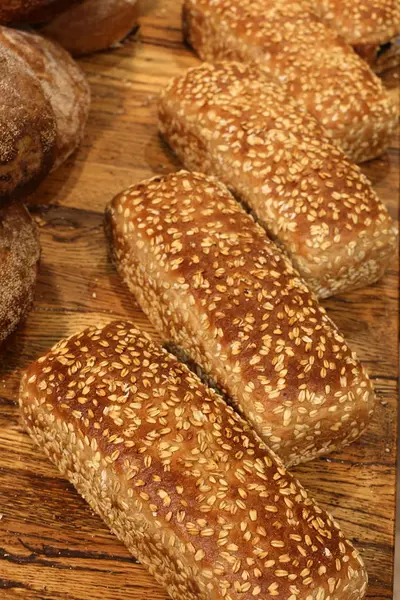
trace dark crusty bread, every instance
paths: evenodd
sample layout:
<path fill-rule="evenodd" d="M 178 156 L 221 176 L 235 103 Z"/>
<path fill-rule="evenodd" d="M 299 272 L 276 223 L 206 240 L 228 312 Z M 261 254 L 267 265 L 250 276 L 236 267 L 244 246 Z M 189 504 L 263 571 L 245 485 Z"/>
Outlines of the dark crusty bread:
<path fill-rule="evenodd" d="M 318 507 L 308 494 L 244 422 L 215 394 L 204 386 L 195 375 L 160 348 L 129 322 L 112 322 L 102 329 L 90 328 L 61 342 L 29 368 L 22 380 L 20 398 L 24 424 L 35 441 L 129 549 L 166 589 L 174 600 L 245 600 L 277 597 L 288 600 L 358 600 L 364 597 L 367 584 L 366 573 L 358 553 L 329 515 Z"/>
<path fill-rule="evenodd" d="M 107 212 L 107 228 L 112 244 L 114 260 L 121 275 L 156 328 L 166 340 L 172 340 L 211 376 L 268 445 L 289 465 L 311 459 L 354 441 L 366 426 L 373 408 L 374 394 L 367 375 L 339 332 L 303 282 L 287 258 L 234 199 L 225 186 L 213 178 L 183 171 L 163 178 L 158 177 L 134 186 L 114 199 Z"/>
<path fill-rule="evenodd" d="M 70 6 L 53 20 L 41 28 L 42 33 L 58 42 L 75 56 L 83 55 L 112 47 L 125 38 L 137 26 L 137 0 L 83 0 Z"/>
<path fill-rule="evenodd" d="M 90 100 L 90 90 L 83 73 L 67 52 L 57 44 L 38 35 L 6 28 L 0 26 L 0 202 L 9 197 L 25 195 L 36 187 L 50 170 L 60 165 L 73 151 L 81 141 L 89 110 Z"/>
<path fill-rule="evenodd" d="M 0 0 L 0 24 L 16 23 L 21 22 L 34 22 L 39 19 L 49 18 L 55 14 L 60 8 L 75 0 Z"/>
<path fill-rule="evenodd" d="M 328 135 L 355 161 L 359 162 L 374 158 L 386 150 L 397 125 L 398 113 L 395 105 L 379 79 L 368 66 L 336 32 L 321 21 L 311 10 L 308 0 L 242 0 L 238 2 L 234 0 L 185 0 L 183 16 L 185 38 L 205 61 L 211 62 L 224 59 L 255 63 L 268 74 L 287 87 L 288 93 L 305 106 L 324 127 Z"/>
<path fill-rule="evenodd" d="M 0 345 L 15 328 L 28 311 L 32 304 L 40 254 L 39 238 L 36 226 L 27 210 L 20 204 L 13 203 L 0 206 Z"/>
<path fill-rule="evenodd" d="M 400 4 L 399 0 L 348 0 L 311 0 L 313 9 L 321 18 L 325 22 L 339 32 L 348 43 L 352 45 L 359 54 L 370 63 L 374 70 L 380 71 L 389 66 L 394 66 L 400 63 Z"/>
<path fill-rule="evenodd" d="M 45 95 L 52 107 L 56 119 L 57 129 L 54 169 L 64 162 L 80 143 L 83 136 L 90 106 L 90 88 L 83 72 L 77 64 L 61 46 L 37 34 L 6 28 L 0 28 L 0 45 L 6 45 L 15 53 L 19 55 L 32 70 L 39 80 Z"/>
<path fill-rule="evenodd" d="M 227 62 L 214 65 L 206 64 L 190 69 L 183 75 L 173 80 L 162 94 L 159 106 L 159 130 L 187 168 L 215 175 L 251 208 L 273 237 L 283 247 L 302 276 L 319 297 L 324 297 L 371 283 L 382 275 L 397 246 L 396 228 L 388 212 L 361 171 L 327 137 L 318 122 L 285 93 L 284 89 L 254 66 Z"/>
<path fill-rule="evenodd" d="M 56 132 L 56 121 L 50 102 L 44 93 L 39 81 L 27 63 L 5 44 L 1 42 L 1 27 L 0 29 L 0 205 L 3 199 L 12 195 L 25 194 L 36 186 L 50 170 L 54 162 L 55 156 Z"/>

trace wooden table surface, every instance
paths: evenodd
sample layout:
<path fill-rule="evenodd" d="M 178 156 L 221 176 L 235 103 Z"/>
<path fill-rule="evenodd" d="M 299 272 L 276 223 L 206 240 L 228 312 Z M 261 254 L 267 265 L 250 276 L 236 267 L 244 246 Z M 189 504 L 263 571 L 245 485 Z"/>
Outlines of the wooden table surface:
<path fill-rule="evenodd" d="M 29 600 L 145 600 L 166 600 L 166 594 L 106 528 L 21 429 L 16 402 L 21 369 L 61 338 L 89 325 L 106 322 L 115 317 L 129 317 L 152 334 L 158 336 L 120 281 L 109 260 L 103 230 L 103 211 L 107 202 L 123 188 L 146 177 L 174 170 L 180 165 L 159 140 L 156 129 L 155 104 L 157 93 L 170 77 L 199 62 L 181 42 L 178 0 L 149 1 L 139 34 L 126 41 L 119 49 L 80 60 L 92 86 L 93 104 L 84 144 L 70 161 L 50 176 L 29 201 L 40 228 L 43 253 L 34 309 L 25 323 L 4 347 L 0 363 L 0 600 L 23 598 Z M 394 255 L 390 270 L 379 284 L 329 300 L 324 303 L 371 374 L 378 396 L 376 412 L 368 432 L 348 449 L 297 468 L 295 473 L 323 507 L 331 511 L 363 554 L 370 576 L 368 599 L 392 599 L 397 411 L 398 259 Z M 362 166 L 396 219 L 399 179 L 399 139 L 383 158 Z M 393 88 L 398 74 L 387 79 Z"/>

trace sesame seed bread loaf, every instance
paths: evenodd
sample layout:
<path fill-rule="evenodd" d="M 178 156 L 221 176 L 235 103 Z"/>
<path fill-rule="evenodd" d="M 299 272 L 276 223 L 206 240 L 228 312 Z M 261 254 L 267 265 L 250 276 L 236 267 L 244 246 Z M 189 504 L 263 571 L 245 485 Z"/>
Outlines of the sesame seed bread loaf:
<path fill-rule="evenodd" d="M 40 254 L 39 238 L 37 228 L 32 218 L 23 205 L 14 203 L 0 206 L 0 345 L 25 316 L 31 307 L 35 288 Z"/>
<path fill-rule="evenodd" d="M 57 126 L 57 132 L 53 170 L 62 164 L 79 145 L 83 137 L 90 107 L 90 89 L 84 73 L 70 55 L 60 45 L 37 34 L 1 27 L 0 32 L 0 44 L 6 45 L 13 52 L 21 57 L 32 70 L 38 79 L 45 95 L 49 101 L 53 110 Z"/>
<path fill-rule="evenodd" d="M 185 0 L 183 12 L 183 26 L 186 39 L 203 60 L 210 62 L 227 59 L 255 63 L 264 71 L 285 86 L 289 94 L 305 107 L 324 127 L 328 135 L 357 163 L 376 157 L 385 151 L 395 130 L 398 118 L 396 107 L 382 83 L 369 67 L 335 31 L 323 23 L 311 10 L 308 0 L 240 0 Z"/>
<path fill-rule="evenodd" d="M 313 117 L 288 97 L 284 89 L 254 66 L 227 62 L 213 65 L 204 63 L 172 81 L 162 94 L 159 105 L 159 131 L 187 168 L 217 176 L 243 201 L 248 205 L 273 238 L 283 247 L 302 276 L 320 298 L 372 283 L 380 277 L 394 254 L 397 243 L 396 228 L 388 212 L 361 171 L 326 136 L 323 129 Z"/>
<path fill-rule="evenodd" d="M 348 43 L 352 45 L 360 56 L 367 60 L 376 71 L 381 71 L 390 66 L 394 66 L 400 64 L 400 4 L 399 0 L 356 0 L 312 0 L 312 7 L 321 19 L 340 33 Z"/>
<path fill-rule="evenodd" d="M 289 465 L 312 459 L 354 441 L 366 426 L 373 409 L 374 395 L 368 377 L 343 338 L 285 256 L 235 200 L 224 185 L 212 178 L 183 171 L 163 178 L 157 177 L 132 187 L 114 199 L 107 212 L 107 230 L 112 242 L 114 260 L 121 275 L 156 328 L 166 340 L 172 340 L 209 374 L 270 447 Z"/>
<path fill-rule="evenodd" d="M 30 366 L 22 381 L 20 399 L 24 424 L 34 440 L 129 549 L 167 590 L 174 600 L 245 600 L 277 597 L 287 600 L 358 600 L 365 596 L 367 577 L 361 558 L 329 515 L 322 511 L 241 418 L 182 364 L 153 343 L 131 323 L 118 321 L 99 329 L 91 328 L 60 342 L 46 355 Z"/>

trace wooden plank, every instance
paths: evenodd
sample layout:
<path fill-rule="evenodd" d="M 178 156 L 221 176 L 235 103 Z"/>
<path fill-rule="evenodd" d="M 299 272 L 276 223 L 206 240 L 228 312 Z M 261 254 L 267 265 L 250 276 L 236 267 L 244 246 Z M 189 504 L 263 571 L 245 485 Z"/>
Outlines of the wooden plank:
<path fill-rule="evenodd" d="M 191 52 L 182 44 L 178 3 L 171 0 L 162 3 L 154 0 L 144 16 L 140 33 L 113 52 L 101 53 L 81 61 L 92 86 L 93 105 L 84 143 L 74 157 L 48 178 L 30 200 L 32 211 L 40 226 L 43 255 L 34 309 L 25 323 L 4 347 L 0 362 L 0 575 L 0 600 L 83 600 L 100 597 L 104 600 L 166 600 L 166 594 L 128 553 L 33 444 L 20 426 L 16 401 L 21 370 L 60 338 L 91 324 L 102 323 L 119 316 L 129 317 L 156 337 L 155 332 L 119 279 L 109 260 L 103 230 L 103 210 L 109 199 L 123 188 L 145 177 L 174 170 L 180 165 L 158 138 L 156 124 L 156 98 L 159 90 L 171 76 L 198 62 Z M 369 600 L 392 599 L 397 411 L 398 257 L 394 255 L 391 267 L 382 281 L 370 287 L 329 300 L 325 305 L 371 373 L 378 395 L 377 409 L 368 432 L 348 449 L 297 468 L 295 472 L 323 506 L 329 509 L 361 550 L 370 574 Z M 399 142 L 397 138 L 387 156 L 362 166 L 395 218 L 398 211 L 399 166 Z M 388 82 L 396 96 L 399 84 L 394 74 Z"/>

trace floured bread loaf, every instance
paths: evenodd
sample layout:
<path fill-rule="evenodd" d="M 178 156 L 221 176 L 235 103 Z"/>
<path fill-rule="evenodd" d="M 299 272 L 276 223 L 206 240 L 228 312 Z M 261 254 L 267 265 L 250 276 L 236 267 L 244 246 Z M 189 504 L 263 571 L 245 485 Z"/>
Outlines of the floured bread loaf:
<path fill-rule="evenodd" d="M 39 184 L 54 164 L 57 132 L 56 119 L 49 100 L 46 96 L 38 79 L 28 64 L 6 44 L 1 43 L 1 27 L 0 30 L 0 203 L 5 198 L 25 194 Z"/>
<path fill-rule="evenodd" d="M 49 171 L 59 166 L 78 146 L 83 136 L 90 105 L 90 90 L 84 74 L 68 53 L 55 43 L 36 34 L 0 27 L 0 109 L 0 133 L 0 199 L 26 194 L 36 187 Z"/>
<path fill-rule="evenodd" d="M 39 238 L 36 225 L 27 211 L 22 205 L 14 203 L 0 206 L 0 345 L 26 315 L 32 305 L 40 255 L 40 249 Z"/>

